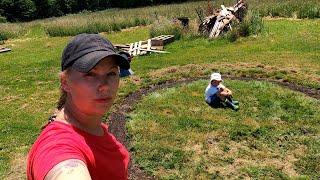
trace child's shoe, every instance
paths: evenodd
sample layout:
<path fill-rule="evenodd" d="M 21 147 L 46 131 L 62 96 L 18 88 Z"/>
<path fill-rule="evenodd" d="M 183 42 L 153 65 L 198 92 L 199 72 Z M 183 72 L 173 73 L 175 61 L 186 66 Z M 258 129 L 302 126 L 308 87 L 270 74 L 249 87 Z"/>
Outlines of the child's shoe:
<path fill-rule="evenodd" d="M 239 110 L 239 106 L 238 105 L 234 105 L 232 108 L 233 110 L 238 111 Z"/>
<path fill-rule="evenodd" d="M 232 100 L 232 103 L 236 105 L 239 105 L 239 101 Z"/>
<path fill-rule="evenodd" d="M 224 103 L 227 104 L 225 105 L 231 108 L 236 111 L 239 109 L 239 106 L 232 103 L 230 100 L 226 99 Z"/>

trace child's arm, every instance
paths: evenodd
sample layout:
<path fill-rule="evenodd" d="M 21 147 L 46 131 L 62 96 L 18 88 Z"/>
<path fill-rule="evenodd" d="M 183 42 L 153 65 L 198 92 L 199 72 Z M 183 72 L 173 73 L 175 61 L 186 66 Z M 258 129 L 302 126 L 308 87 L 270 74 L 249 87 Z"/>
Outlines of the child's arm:
<path fill-rule="evenodd" d="M 221 94 L 231 96 L 232 95 L 232 91 L 226 87 L 222 84 L 218 85 L 220 86 L 220 90 Z"/>

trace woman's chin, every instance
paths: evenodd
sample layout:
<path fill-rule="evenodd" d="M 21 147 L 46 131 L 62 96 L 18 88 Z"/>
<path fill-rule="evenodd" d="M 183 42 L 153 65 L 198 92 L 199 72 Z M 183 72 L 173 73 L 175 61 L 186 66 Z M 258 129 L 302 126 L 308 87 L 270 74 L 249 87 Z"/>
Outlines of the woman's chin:
<path fill-rule="evenodd" d="M 110 109 L 111 105 L 107 104 L 102 105 L 96 106 L 97 107 L 93 110 L 96 114 L 103 115 Z"/>

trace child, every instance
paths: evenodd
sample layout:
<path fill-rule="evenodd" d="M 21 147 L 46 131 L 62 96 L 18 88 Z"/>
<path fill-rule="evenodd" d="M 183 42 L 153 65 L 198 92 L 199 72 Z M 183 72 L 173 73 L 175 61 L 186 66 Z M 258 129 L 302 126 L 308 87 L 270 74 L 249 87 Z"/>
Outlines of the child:
<path fill-rule="evenodd" d="M 221 82 L 223 81 L 221 78 L 221 74 L 219 73 L 212 73 L 210 78 L 210 82 L 205 91 L 205 101 L 212 107 L 220 107 L 227 106 L 237 111 L 239 109 L 238 102 L 239 101 L 233 101 L 232 98 L 232 91 L 224 86 Z"/>

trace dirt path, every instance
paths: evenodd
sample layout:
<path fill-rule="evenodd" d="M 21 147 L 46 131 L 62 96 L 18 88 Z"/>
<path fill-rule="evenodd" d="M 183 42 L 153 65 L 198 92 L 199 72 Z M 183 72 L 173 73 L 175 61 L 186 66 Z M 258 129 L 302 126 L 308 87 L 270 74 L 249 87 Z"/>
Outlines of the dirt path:
<path fill-rule="evenodd" d="M 177 81 L 171 80 L 155 85 L 151 85 L 146 88 L 141 89 L 135 92 L 128 95 L 124 100 L 118 107 L 115 112 L 112 113 L 109 118 L 109 128 L 110 132 L 114 134 L 120 142 L 121 142 L 127 147 L 129 147 L 130 140 L 127 135 L 125 124 L 126 114 L 132 111 L 132 106 L 140 100 L 141 100 L 143 96 L 155 91 L 165 88 L 169 88 L 184 83 L 190 83 L 197 80 L 203 79 L 207 79 L 207 77 L 199 77 L 195 78 L 184 79 Z M 286 87 L 292 90 L 301 92 L 307 95 L 316 99 L 320 100 L 320 90 L 318 90 L 307 87 L 300 86 L 292 83 L 276 81 L 275 80 L 263 79 L 246 78 L 242 77 L 226 76 L 226 79 L 238 80 L 247 81 L 253 80 L 258 81 L 266 81 L 274 83 L 284 87 Z M 138 165 L 133 162 L 129 169 L 129 179 L 156 179 L 153 177 L 149 176 L 140 169 Z"/>

